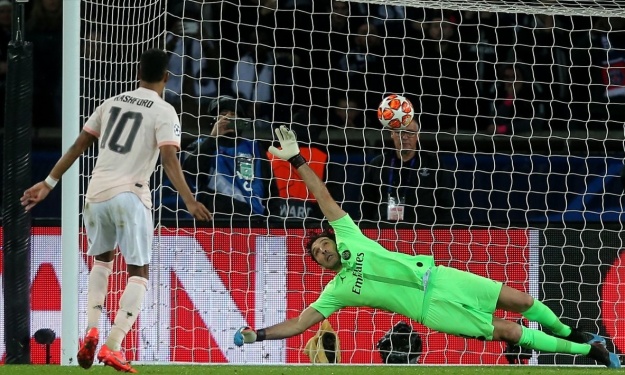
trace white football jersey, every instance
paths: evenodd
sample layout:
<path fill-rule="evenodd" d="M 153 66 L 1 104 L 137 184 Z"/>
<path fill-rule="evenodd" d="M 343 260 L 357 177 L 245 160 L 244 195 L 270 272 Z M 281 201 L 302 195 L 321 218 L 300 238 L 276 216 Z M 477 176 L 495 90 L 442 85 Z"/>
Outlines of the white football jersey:
<path fill-rule="evenodd" d="M 139 88 L 133 91 L 126 92 L 108 99 L 98 107 L 85 124 L 83 129 L 98 138 L 99 152 L 87 191 L 86 198 L 87 202 L 100 202 L 105 201 L 122 192 L 130 191 L 136 193 L 147 207 L 151 208 L 151 197 L 148 181 L 155 168 L 159 153 L 159 147 L 165 145 L 174 145 L 180 149 L 181 128 L 178 116 L 174 108 L 160 97 L 154 90 Z"/>

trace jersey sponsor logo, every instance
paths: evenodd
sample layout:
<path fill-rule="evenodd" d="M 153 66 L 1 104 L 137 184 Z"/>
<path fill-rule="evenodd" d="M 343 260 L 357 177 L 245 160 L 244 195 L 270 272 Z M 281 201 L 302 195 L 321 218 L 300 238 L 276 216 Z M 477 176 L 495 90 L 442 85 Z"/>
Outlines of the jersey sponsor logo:
<path fill-rule="evenodd" d="M 352 288 L 352 292 L 356 294 L 360 295 L 363 284 L 363 271 L 364 253 L 361 252 L 356 255 L 356 261 L 355 266 L 352 272 L 353 276 L 355 276 L 356 280 Z"/>

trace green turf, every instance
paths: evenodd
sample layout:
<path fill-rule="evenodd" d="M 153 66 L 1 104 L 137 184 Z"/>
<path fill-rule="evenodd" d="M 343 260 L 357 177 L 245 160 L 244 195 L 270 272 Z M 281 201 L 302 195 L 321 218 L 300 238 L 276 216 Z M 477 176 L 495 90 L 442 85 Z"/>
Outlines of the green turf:
<path fill-rule="evenodd" d="M 140 374 L 177 375 L 272 375 L 392 375 L 442 375 L 467 375 L 471 374 L 488 375 L 522 374 L 533 375 L 584 375 L 615 374 L 619 372 L 599 367 L 545 367 L 521 366 L 508 367 L 504 366 L 489 366 L 445 367 L 416 365 L 412 366 L 363 366 L 335 365 L 299 366 L 243 366 L 233 365 L 229 366 L 207 365 L 188 366 L 176 365 L 159 366 L 137 365 L 136 368 Z M 121 374 L 112 369 L 101 366 L 95 366 L 88 371 L 77 367 L 45 366 L 15 365 L 6 366 L 0 366 L 0 374 L 23 375 L 54 375 L 58 374 L 107 375 Z"/>

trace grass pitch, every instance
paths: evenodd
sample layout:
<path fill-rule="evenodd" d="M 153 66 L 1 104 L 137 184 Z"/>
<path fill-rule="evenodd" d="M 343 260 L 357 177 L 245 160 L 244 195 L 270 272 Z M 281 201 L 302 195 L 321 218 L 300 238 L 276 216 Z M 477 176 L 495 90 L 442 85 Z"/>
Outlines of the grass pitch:
<path fill-rule="evenodd" d="M 362 366 L 340 365 L 292 366 L 276 366 L 202 365 L 191 366 L 185 365 L 167 365 L 163 366 L 149 365 L 135 365 L 139 374 L 152 375 L 256 375 L 262 374 L 273 375 L 405 375 L 468 375 L 472 374 L 487 375 L 504 375 L 511 374 L 516 375 L 589 375 L 612 374 L 619 373 L 612 370 L 599 367 L 546 367 L 524 366 L 474 366 L 452 367 L 415 365 L 411 366 Z M 36 365 L 5 365 L 0 367 L 0 374 L 21 375 L 55 375 L 59 374 L 106 375 L 112 375 L 121 374 L 109 367 L 95 366 L 87 371 L 75 366 L 69 367 Z"/>

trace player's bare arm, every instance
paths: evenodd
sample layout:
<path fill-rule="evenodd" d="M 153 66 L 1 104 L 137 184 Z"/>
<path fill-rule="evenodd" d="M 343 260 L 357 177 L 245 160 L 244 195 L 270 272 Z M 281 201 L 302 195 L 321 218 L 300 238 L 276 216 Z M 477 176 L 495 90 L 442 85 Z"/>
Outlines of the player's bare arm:
<path fill-rule="evenodd" d="M 177 156 L 177 148 L 172 145 L 163 145 L 160 148 L 162 162 L 165 172 L 175 188 L 180 194 L 187 208 L 193 217 L 198 220 L 208 221 L 212 219 L 212 215 L 202 203 L 196 201 L 191 191 L 184 178 L 182 169 Z"/>
<path fill-rule="evenodd" d="M 83 130 L 82 130 L 76 140 L 63 155 L 55 165 L 45 181 L 39 182 L 26 190 L 20 200 L 26 211 L 30 210 L 41 201 L 45 199 L 56 183 L 73 164 L 79 156 L 95 142 L 97 141 L 97 137 Z"/>
<path fill-rule="evenodd" d="M 288 319 L 281 323 L 256 331 L 248 327 L 241 327 L 235 336 L 235 344 L 240 347 L 245 343 L 253 343 L 257 341 L 270 340 L 277 340 L 292 337 L 301 334 L 314 325 L 324 320 L 324 316 L 312 307 L 308 307 L 296 318 Z"/>
<path fill-rule="evenodd" d="M 312 170 L 301 156 L 294 132 L 285 126 L 281 126 L 274 131 L 282 147 L 278 149 L 273 146 L 269 147 L 270 152 L 282 159 L 290 162 L 297 169 L 298 173 L 310 191 L 316 199 L 322 212 L 329 221 L 333 221 L 347 215 L 340 207 L 332 197 L 324 183 Z"/>

